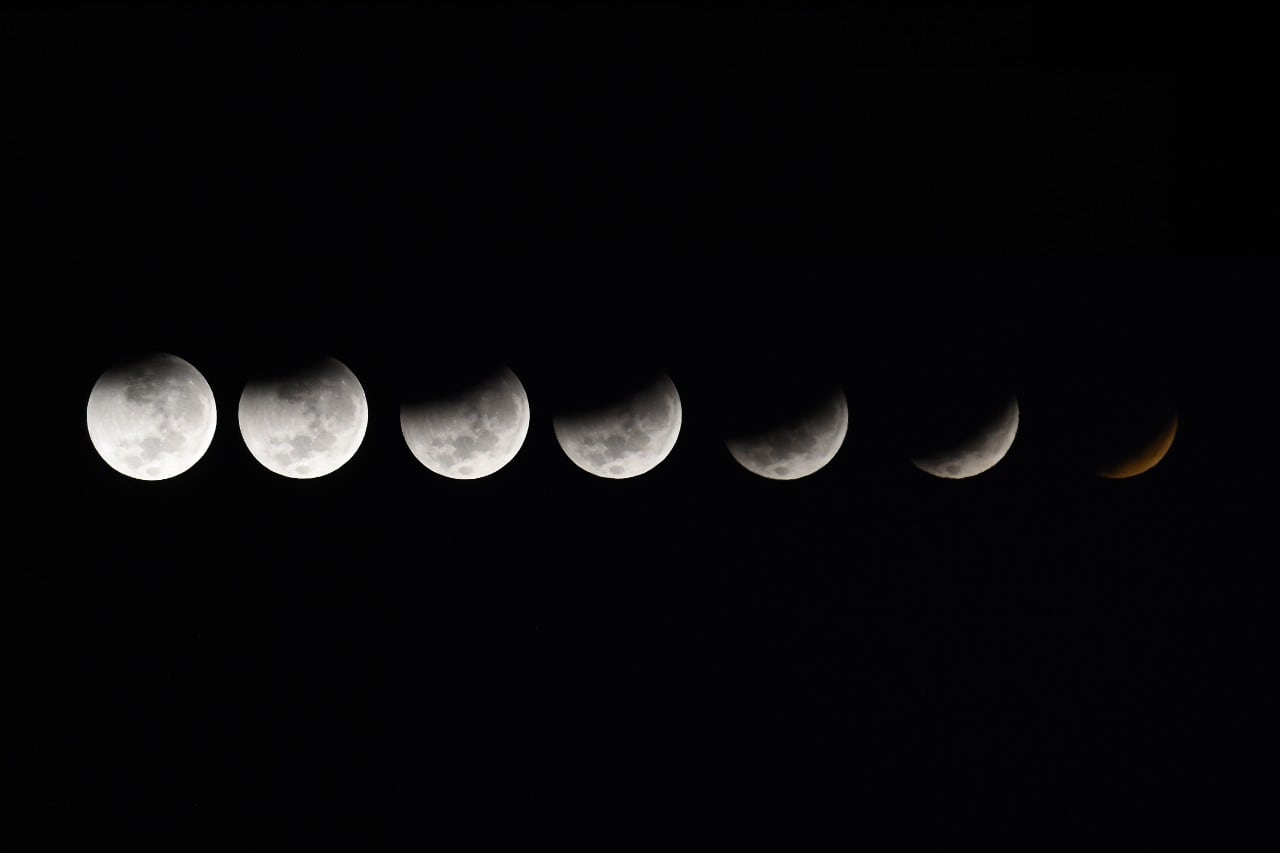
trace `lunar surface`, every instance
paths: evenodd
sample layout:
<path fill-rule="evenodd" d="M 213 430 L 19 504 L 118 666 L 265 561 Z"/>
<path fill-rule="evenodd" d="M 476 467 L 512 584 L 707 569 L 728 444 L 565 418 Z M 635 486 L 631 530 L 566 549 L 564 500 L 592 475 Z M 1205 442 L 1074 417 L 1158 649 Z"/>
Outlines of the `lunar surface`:
<path fill-rule="evenodd" d="M 1162 460 L 1172 446 L 1178 426 L 1178 420 L 1176 413 L 1162 430 L 1146 444 L 1120 461 L 1099 471 L 1097 475 L 1112 479 L 1122 479 L 1136 476 L 1152 468 Z"/>
<path fill-rule="evenodd" d="M 556 415 L 553 419 L 554 433 L 562 449 L 578 467 L 599 477 L 615 479 L 629 478 L 648 472 L 664 460 L 675 445 L 681 427 L 682 409 L 679 395 L 670 377 L 664 376 L 625 398 L 590 411 Z"/>
<path fill-rule="evenodd" d="M 239 425 L 244 441 L 254 458 L 269 470 L 286 477 L 304 479 L 330 474 L 351 459 L 359 448 L 367 429 L 368 411 L 364 390 L 356 377 L 343 363 L 327 357 L 311 367 L 271 379 L 250 382 L 243 391 L 238 408 Z"/>
<path fill-rule="evenodd" d="M 113 367 L 102 374 L 91 391 L 87 407 L 87 422 L 90 439 L 94 447 L 108 465 L 119 472 L 135 479 L 154 481 L 173 477 L 190 469 L 209 449 L 216 427 L 216 406 L 211 388 L 199 371 L 186 361 L 171 354 L 157 353 L 129 363 Z"/>
<path fill-rule="evenodd" d="M 522 447 L 530 423 L 530 408 L 525 389 L 510 368 L 502 367 L 462 393 L 441 399 L 403 405 L 401 409 L 401 428 L 407 445 L 419 462 L 435 473 L 455 479 L 473 479 L 491 475 L 511 461 Z"/>
<path fill-rule="evenodd" d="M 735 436 L 725 441 L 734 459 L 751 472 L 770 479 L 787 480 L 797 479 L 812 474 L 830 462 L 843 443 L 848 427 L 848 405 L 843 391 L 837 389 L 823 403 L 809 411 L 801 413 L 791 422 L 745 436 Z"/>
<path fill-rule="evenodd" d="M 1012 445 L 1016 435 L 1019 421 L 1019 411 L 1016 399 L 1011 397 L 1006 407 L 988 422 L 986 426 L 958 444 L 946 450 L 911 460 L 915 466 L 928 473 L 941 478 L 956 479 L 971 477 L 986 471 L 1002 460 Z"/>

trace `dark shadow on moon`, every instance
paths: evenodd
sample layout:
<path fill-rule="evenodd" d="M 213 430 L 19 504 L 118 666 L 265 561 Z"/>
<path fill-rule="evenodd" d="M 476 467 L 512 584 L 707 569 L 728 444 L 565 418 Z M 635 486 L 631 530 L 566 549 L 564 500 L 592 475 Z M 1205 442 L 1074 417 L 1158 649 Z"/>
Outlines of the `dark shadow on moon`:
<path fill-rule="evenodd" d="M 528 428 L 530 407 L 527 394 L 516 374 L 503 364 L 446 364 L 437 366 L 423 365 L 401 384 L 403 400 L 400 411 L 401 432 L 414 457 L 427 468 L 439 474 L 457 479 L 470 479 L 490 475 L 505 466 L 520 451 Z"/>
<path fill-rule="evenodd" d="M 1003 423 L 1011 406 L 1018 405 L 1012 389 L 981 381 L 958 381 L 953 383 L 926 383 L 916 386 L 913 393 L 908 394 L 899 406 L 898 429 L 900 448 L 907 459 L 917 460 L 945 457 L 981 442 L 992 429 Z"/>
<path fill-rule="evenodd" d="M 560 387 L 557 407 L 553 417 L 553 432 L 562 449 L 576 465 L 592 474 L 607 478 L 625 479 L 645 473 L 664 461 L 678 439 L 683 417 L 679 392 L 671 378 L 661 371 L 625 369 L 592 376 L 584 372 L 577 373 L 575 384 Z"/>
<path fill-rule="evenodd" d="M 260 349 L 249 354 L 246 386 L 279 386 L 292 383 L 305 383 L 324 378 L 331 370 L 333 357 L 329 352 L 317 349 L 295 347 L 292 351 L 266 350 Z"/>
<path fill-rule="evenodd" d="M 500 384 L 507 374 L 508 367 L 497 359 L 454 356 L 450 357 L 430 357 L 396 364 L 396 387 L 399 400 L 402 405 L 442 403 L 454 403 L 468 399 L 479 389 Z"/>
<path fill-rule="evenodd" d="M 843 391 L 835 387 L 794 385 L 761 394 L 750 405 L 738 407 L 726 432 L 725 441 L 733 457 L 749 471 L 772 479 L 795 479 L 810 475 L 825 466 L 840 451 L 848 425 L 848 406 Z"/>
<path fill-rule="evenodd" d="M 1150 456 L 1162 437 L 1168 436 L 1170 445 L 1149 467 L 1153 467 L 1176 446 L 1177 413 L 1173 405 L 1164 397 L 1137 392 L 1125 399 L 1096 400 L 1091 407 L 1081 410 L 1082 422 L 1078 423 L 1077 439 L 1079 447 L 1080 468 L 1103 476 L 1106 472 L 1133 467 L 1141 457 Z"/>
<path fill-rule="evenodd" d="M 264 364 L 246 384 L 240 398 L 237 415 L 242 437 L 251 454 L 266 468 L 283 476 L 306 479 L 330 474 L 347 463 L 363 443 L 368 421 L 368 405 L 360 379 L 342 362 L 330 356 L 319 358 L 279 358 Z"/>
<path fill-rule="evenodd" d="M 561 366 L 548 392 L 550 408 L 555 418 L 564 421 L 593 417 L 600 413 L 626 406 L 633 400 L 644 398 L 669 381 L 669 377 L 662 369 L 623 362 L 610 362 L 606 359 L 599 364 L 583 363 Z"/>

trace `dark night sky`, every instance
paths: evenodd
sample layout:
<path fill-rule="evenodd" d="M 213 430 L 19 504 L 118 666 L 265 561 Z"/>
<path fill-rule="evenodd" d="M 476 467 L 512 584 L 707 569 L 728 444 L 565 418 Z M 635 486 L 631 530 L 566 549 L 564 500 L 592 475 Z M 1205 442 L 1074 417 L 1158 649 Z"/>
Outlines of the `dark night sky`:
<path fill-rule="evenodd" d="M 599 847 L 687 822 L 709 845 L 775 821 L 837 826 L 844 835 L 951 811 L 1187 813 L 1247 816 L 1259 802 L 1239 781 L 1251 764 L 1263 555 L 1242 536 L 1255 509 L 1245 464 L 1264 341 L 1260 289 L 1278 280 L 1275 259 L 1245 258 L 1275 238 L 1249 205 L 1220 205 L 1245 167 L 1185 132 L 1189 91 L 1148 29 L 1121 20 L 1090 41 L 1086 25 L 1010 4 L 955 10 L 916 6 L 629 5 L 417 6 L 87 5 L 25 13 L 20 246 L 34 257 L 22 286 L 56 350 L 42 365 L 64 490 L 34 508 L 47 533 L 38 586 L 50 610 L 33 645 L 54 786 L 41 799 L 47 832 L 105 839 L 261 840 L 275 849 L 414 849 L 455 839 L 592 838 Z M 198 367 L 216 392 L 219 428 L 205 459 L 173 481 L 135 483 L 103 465 L 86 437 L 83 408 L 94 381 L 117 357 L 142 348 L 176 353 Z M 296 482 L 268 473 L 245 451 L 234 416 L 243 381 L 264 358 L 299 350 L 329 352 L 352 368 L 369 394 L 370 430 L 356 458 L 327 478 Z M 398 393 L 422 370 L 495 358 L 508 363 L 528 389 L 534 419 L 521 454 L 492 478 L 446 481 L 414 462 L 398 431 Z M 616 368 L 661 367 L 681 392 L 685 422 L 673 454 L 647 476 L 614 483 L 582 473 L 556 446 L 549 403 L 575 394 L 569 376 Z M 834 379 L 850 399 L 849 435 L 833 462 L 810 478 L 782 484 L 750 475 L 727 454 L 719 428 L 728 406 L 761 372 Z M 931 389 L 993 385 L 1018 394 L 1022 425 L 1007 459 L 971 481 L 937 481 L 909 465 L 905 445 Z M 1090 477 L 1081 463 L 1115 403 L 1175 405 L 1182 423 L 1169 457 L 1146 475 L 1121 483 Z"/>

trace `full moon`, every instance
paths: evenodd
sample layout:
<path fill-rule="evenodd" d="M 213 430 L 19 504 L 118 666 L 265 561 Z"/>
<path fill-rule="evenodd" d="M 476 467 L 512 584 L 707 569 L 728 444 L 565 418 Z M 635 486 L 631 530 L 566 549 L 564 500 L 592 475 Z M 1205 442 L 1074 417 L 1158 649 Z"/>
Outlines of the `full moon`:
<path fill-rule="evenodd" d="M 91 390 L 87 407 L 87 426 L 92 445 L 111 468 L 132 478 L 151 481 L 170 478 L 189 470 L 209 449 L 216 427 L 216 406 L 211 388 L 200 372 L 184 359 L 165 353 L 156 353 L 128 363 L 111 367 L 101 375 Z"/>
<path fill-rule="evenodd" d="M 1018 428 L 1019 412 L 1016 397 L 1010 397 L 1007 404 L 984 425 L 953 446 L 940 451 L 912 459 L 914 465 L 925 472 L 941 478 L 954 479 L 968 478 L 985 472 L 1003 459 L 1012 445 Z"/>
<path fill-rule="evenodd" d="M 493 474 L 512 460 L 522 447 L 530 422 L 530 407 L 524 387 L 512 371 L 504 365 L 462 392 L 444 398 L 405 404 L 401 406 L 401 427 L 406 443 L 416 459 L 431 471 L 455 479 L 475 479 Z"/>
<path fill-rule="evenodd" d="M 830 462 L 843 443 L 848 427 L 848 404 L 843 391 L 838 388 L 817 405 L 786 422 L 756 432 L 729 438 L 726 443 L 733 458 L 749 471 L 769 479 L 792 480 L 812 474 Z"/>
<path fill-rule="evenodd" d="M 325 358 L 307 368 L 247 384 L 241 396 L 238 411 L 239 426 L 246 445 L 256 460 L 269 470 L 286 477 L 302 479 L 319 477 L 332 473 L 352 458 L 360 446 L 367 428 L 368 410 L 364 391 L 356 376 L 341 361 Z"/>
<path fill-rule="evenodd" d="M 629 478 L 648 472 L 664 460 L 675 445 L 682 423 L 682 409 L 679 394 L 670 378 L 663 373 L 655 380 L 636 391 L 610 403 L 590 410 L 558 414 L 553 419 L 553 430 L 562 449 L 577 466 L 596 476 L 613 479 Z"/>

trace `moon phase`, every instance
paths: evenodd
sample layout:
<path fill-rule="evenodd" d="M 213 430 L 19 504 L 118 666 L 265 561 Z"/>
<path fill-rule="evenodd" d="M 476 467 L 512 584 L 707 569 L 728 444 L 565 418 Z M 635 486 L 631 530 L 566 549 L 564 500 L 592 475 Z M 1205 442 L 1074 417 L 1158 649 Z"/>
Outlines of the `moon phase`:
<path fill-rule="evenodd" d="M 511 461 L 522 447 L 530 423 L 530 407 L 525 389 L 515 374 L 505 366 L 501 366 L 464 389 L 450 395 L 401 405 L 401 424 L 403 436 L 414 457 L 432 472 L 455 479 L 473 479 L 491 475 Z"/>
<path fill-rule="evenodd" d="M 87 407 L 87 426 L 92 445 L 111 468 L 129 477 L 151 481 L 174 477 L 190 469 L 209 449 L 216 427 L 216 406 L 211 388 L 200 372 L 184 359 L 165 353 L 155 353 L 131 362 L 111 367 L 101 375 L 91 390 Z"/>
<path fill-rule="evenodd" d="M 364 390 L 357 378 L 346 365 L 334 358 L 325 358 L 306 366 L 248 383 L 241 396 L 238 412 L 239 426 L 246 445 L 256 460 L 269 470 L 286 477 L 302 479 L 319 477 L 332 473 L 352 458 L 360 446 L 367 428 L 368 408 Z"/>
<path fill-rule="evenodd" d="M 915 456 L 911 461 L 919 469 L 940 478 L 959 479 L 971 477 L 987 471 L 1003 459 L 1014 442 L 1019 422 L 1019 410 L 1016 397 L 1010 396 L 1002 408 L 990 414 L 975 428 L 966 429 L 956 441 L 926 454 Z"/>
<path fill-rule="evenodd" d="M 1137 476 L 1152 468 L 1162 460 L 1172 446 L 1178 426 L 1178 420 L 1176 412 L 1158 433 L 1123 457 L 1100 469 L 1097 474 L 1102 477 L 1110 479 L 1123 479 Z"/>
<path fill-rule="evenodd" d="M 748 470 L 763 477 L 779 480 L 793 480 L 812 474 L 830 462 L 842 445 L 848 428 L 848 405 L 844 392 L 837 387 L 816 404 L 793 415 L 789 420 L 747 433 L 732 436 L 725 441 L 733 458 Z"/>
<path fill-rule="evenodd" d="M 661 374 L 656 378 L 601 405 L 558 413 L 553 419 L 553 429 L 557 440 L 566 455 L 581 469 L 599 477 L 617 479 L 633 477 L 650 471 L 666 458 L 676 443 L 682 420 L 681 400 L 674 384 L 667 375 Z"/>

